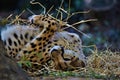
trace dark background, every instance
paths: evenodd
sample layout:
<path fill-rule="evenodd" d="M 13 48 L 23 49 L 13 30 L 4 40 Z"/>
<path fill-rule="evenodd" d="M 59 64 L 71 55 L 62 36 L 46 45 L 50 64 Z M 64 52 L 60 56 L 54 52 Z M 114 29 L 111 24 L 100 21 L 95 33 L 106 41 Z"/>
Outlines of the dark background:
<path fill-rule="evenodd" d="M 81 20 L 90 19 L 97 19 L 97 21 L 95 22 L 88 22 L 80 24 L 75 26 L 77 28 L 89 36 L 91 38 L 88 38 L 80 33 L 72 29 L 67 29 L 71 32 L 75 32 L 79 34 L 82 39 L 83 43 L 83 45 L 89 46 L 90 45 L 97 45 L 98 49 L 100 50 L 104 50 L 108 48 L 112 50 L 113 51 L 120 51 L 120 0 L 71 0 L 71 9 L 70 7 L 71 13 L 80 11 L 81 12 L 85 11 L 90 10 L 90 12 L 85 14 L 78 14 L 70 18 L 68 21 L 69 24 L 72 24 Z M 28 9 L 35 13 L 36 14 L 40 14 L 44 12 L 43 8 L 37 4 L 36 5 L 32 5 L 30 4 L 30 0 L 0 0 L 0 21 L 1 19 L 0 23 L 1 29 L 4 25 L 3 20 L 11 14 L 16 15 L 20 14 L 23 10 L 26 10 L 21 17 L 23 18 L 27 18 L 33 14 L 26 9 Z M 55 10 L 60 6 L 61 0 L 35 0 L 38 1 L 45 6 L 47 11 L 49 10 L 52 5 L 54 5 L 53 9 L 49 12 L 51 13 L 55 13 L 52 15 L 56 15 L 57 11 Z M 64 0 L 64 2 L 62 6 L 63 9 L 68 10 L 69 0 Z M 87 48 L 84 49 L 89 52 L 89 49 Z M 64 18 L 66 17 L 66 14 L 63 14 Z"/>

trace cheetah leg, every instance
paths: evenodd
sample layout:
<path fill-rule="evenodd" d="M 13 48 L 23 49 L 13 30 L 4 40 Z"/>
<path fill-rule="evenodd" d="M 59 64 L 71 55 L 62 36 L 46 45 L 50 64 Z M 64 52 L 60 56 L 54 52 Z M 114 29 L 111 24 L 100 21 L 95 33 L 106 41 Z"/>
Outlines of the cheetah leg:
<path fill-rule="evenodd" d="M 43 44 L 45 44 L 46 42 L 46 45 L 48 40 L 49 42 L 49 40 L 53 35 L 55 31 L 53 30 L 55 29 L 50 29 L 50 27 L 45 27 L 47 28 L 44 28 L 40 34 L 35 37 L 32 41 L 26 44 L 24 48 L 20 51 L 16 57 L 17 60 L 20 60 L 22 56 L 25 56 L 23 55 L 27 56 L 31 55 L 30 54 L 34 52 L 35 53 L 36 52 L 37 54 L 40 50 L 42 53 L 42 49 L 38 49 L 41 47 L 43 48 Z M 55 27 L 56 27 L 56 26 L 55 25 Z"/>
<path fill-rule="evenodd" d="M 62 47 L 58 46 L 54 46 L 50 51 L 50 55 L 52 60 L 53 60 L 55 67 L 55 69 L 60 70 L 65 70 L 67 67 L 67 65 L 63 63 L 65 62 L 62 56 L 60 55 L 64 54 L 64 49 Z"/>
<path fill-rule="evenodd" d="M 50 50 L 51 58 L 53 61 L 56 69 L 61 70 L 72 70 L 76 68 L 74 67 L 84 67 L 85 65 L 85 63 L 81 60 L 77 57 L 79 56 L 73 55 L 76 54 L 72 51 L 68 50 L 64 50 L 62 47 L 58 46 L 55 46 Z M 71 52 L 73 53 L 70 53 Z"/>

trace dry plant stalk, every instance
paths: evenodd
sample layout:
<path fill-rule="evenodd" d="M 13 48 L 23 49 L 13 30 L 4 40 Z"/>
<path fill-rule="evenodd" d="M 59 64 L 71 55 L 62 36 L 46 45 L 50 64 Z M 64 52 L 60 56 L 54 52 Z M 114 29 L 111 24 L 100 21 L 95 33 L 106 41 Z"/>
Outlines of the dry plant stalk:
<path fill-rule="evenodd" d="M 113 74 L 117 76 L 120 76 L 120 53 L 118 54 L 115 53 L 117 52 L 113 52 L 109 50 L 105 50 L 107 51 L 101 51 L 100 53 L 98 52 L 93 51 L 93 54 L 89 56 L 88 57 L 88 63 L 87 67 L 91 68 L 91 69 L 97 73 L 99 73 L 103 75 L 109 75 Z"/>

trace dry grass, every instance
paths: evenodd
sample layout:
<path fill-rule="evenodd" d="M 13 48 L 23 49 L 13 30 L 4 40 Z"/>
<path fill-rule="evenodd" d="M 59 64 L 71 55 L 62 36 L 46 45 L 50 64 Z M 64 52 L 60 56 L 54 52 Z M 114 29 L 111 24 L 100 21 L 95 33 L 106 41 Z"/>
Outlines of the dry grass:
<path fill-rule="evenodd" d="M 104 50 L 106 51 L 98 51 L 100 52 L 93 51 L 93 55 L 92 53 L 89 57 L 88 55 L 88 63 L 87 68 L 89 68 L 95 72 L 100 74 L 103 75 L 113 75 L 114 74 L 116 76 L 120 76 L 120 52 L 113 52 L 109 50 Z"/>
<path fill-rule="evenodd" d="M 109 50 L 101 51 L 97 51 L 97 52 L 94 50 L 91 55 L 87 57 L 88 61 L 87 59 L 87 66 L 85 68 L 81 68 L 77 70 L 73 71 L 57 71 L 51 72 L 48 74 L 43 76 L 61 77 L 62 77 L 62 78 L 70 76 L 75 77 L 82 77 L 86 79 L 87 78 L 98 79 L 102 79 L 119 80 L 120 76 L 120 52 L 113 52 Z"/>

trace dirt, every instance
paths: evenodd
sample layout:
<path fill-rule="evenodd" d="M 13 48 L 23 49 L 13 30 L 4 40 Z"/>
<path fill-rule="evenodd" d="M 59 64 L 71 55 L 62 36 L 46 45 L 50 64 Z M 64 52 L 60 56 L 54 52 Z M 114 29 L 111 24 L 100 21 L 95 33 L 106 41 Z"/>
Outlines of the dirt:
<path fill-rule="evenodd" d="M 99 79 L 87 78 L 74 77 L 68 77 L 62 78 L 50 77 L 35 77 L 37 78 L 34 77 L 31 79 L 36 80 L 102 80 L 104 79 Z"/>

